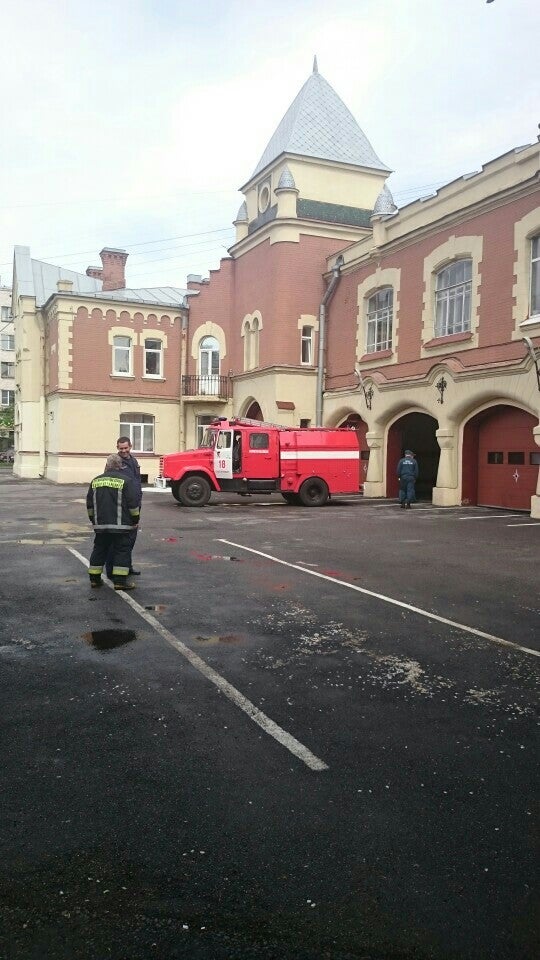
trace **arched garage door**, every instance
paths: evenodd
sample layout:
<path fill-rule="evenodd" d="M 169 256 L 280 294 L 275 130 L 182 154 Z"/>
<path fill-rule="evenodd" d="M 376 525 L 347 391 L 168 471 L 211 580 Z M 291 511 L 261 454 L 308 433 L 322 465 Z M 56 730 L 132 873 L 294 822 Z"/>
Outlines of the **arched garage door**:
<path fill-rule="evenodd" d="M 531 497 L 535 494 L 538 477 L 538 449 L 533 438 L 533 429 L 537 424 L 536 418 L 526 412 L 510 406 L 498 405 L 478 415 L 467 424 L 464 435 L 463 500 L 481 505 L 530 511 Z"/>

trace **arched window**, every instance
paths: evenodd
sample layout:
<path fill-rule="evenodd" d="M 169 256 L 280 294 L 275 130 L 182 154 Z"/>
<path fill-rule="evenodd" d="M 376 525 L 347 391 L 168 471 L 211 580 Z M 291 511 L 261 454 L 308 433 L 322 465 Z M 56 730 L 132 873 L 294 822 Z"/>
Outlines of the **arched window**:
<path fill-rule="evenodd" d="M 471 305 L 472 259 L 460 259 L 449 264 L 437 272 L 436 278 L 435 299 L 436 316 L 435 323 L 435 337 L 442 337 L 470 331 L 471 327 Z"/>
<path fill-rule="evenodd" d="M 252 324 L 251 361 L 250 368 L 256 368 L 259 364 L 259 321 L 257 317 L 254 317 Z"/>
<path fill-rule="evenodd" d="M 367 327 L 366 352 L 370 353 L 392 349 L 393 301 L 393 287 L 383 287 L 370 296 L 367 302 Z"/>
<path fill-rule="evenodd" d="M 126 375 L 128 376 L 132 374 L 132 339 L 128 336 L 118 335 L 113 337 L 113 374 L 118 375 Z"/>
<path fill-rule="evenodd" d="M 217 395 L 219 391 L 219 383 L 220 363 L 219 344 L 216 338 L 211 336 L 206 336 L 201 340 L 199 348 L 199 365 L 200 393 L 204 395 Z"/>
<path fill-rule="evenodd" d="M 120 415 L 120 435 L 124 435 L 129 436 L 132 446 L 133 452 L 154 452 L 154 417 L 149 415 L 134 413 L 125 413 Z"/>
<path fill-rule="evenodd" d="M 243 331 L 244 339 L 244 370 L 246 371 L 251 368 L 251 329 L 250 324 L 248 319 L 244 325 Z"/>

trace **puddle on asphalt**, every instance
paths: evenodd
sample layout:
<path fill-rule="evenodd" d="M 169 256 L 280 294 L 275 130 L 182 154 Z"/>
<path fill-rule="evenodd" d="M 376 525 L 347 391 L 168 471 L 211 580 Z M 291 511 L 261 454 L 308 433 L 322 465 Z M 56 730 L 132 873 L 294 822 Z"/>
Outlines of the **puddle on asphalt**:
<path fill-rule="evenodd" d="M 132 630 L 111 629 L 106 630 L 90 631 L 82 635 L 85 642 L 100 652 L 105 652 L 120 647 L 129 643 L 136 639 L 136 632 Z"/>

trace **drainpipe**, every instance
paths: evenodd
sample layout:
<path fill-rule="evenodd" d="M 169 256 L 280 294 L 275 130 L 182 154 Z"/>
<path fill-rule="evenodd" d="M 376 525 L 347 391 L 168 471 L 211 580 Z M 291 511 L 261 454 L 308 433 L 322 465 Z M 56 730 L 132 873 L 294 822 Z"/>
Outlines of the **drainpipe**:
<path fill-rule="evenodd" d="M 339 255 L 332 270 L 333 275 L 325 292 L 319 308 L 319 336 L 318 359 L 316 393 L 316 426 L 322 426 L 324 381 L 324 368 L 326 321 L 326 309 L 332 298 L 339 281 L 341 268 L 343 264 L 343 257 Z"/>

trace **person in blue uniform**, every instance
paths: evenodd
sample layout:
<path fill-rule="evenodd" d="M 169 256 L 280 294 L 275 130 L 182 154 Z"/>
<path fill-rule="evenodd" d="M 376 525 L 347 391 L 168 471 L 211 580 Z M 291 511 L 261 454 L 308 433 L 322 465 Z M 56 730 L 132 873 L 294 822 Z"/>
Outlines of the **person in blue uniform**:
<path fill-rule="evenodd" d="M 122 466 L 130 480 L 135 491 L 138 503 L 139 514 L 142 502 L 142 492 L 141 473 L 139 464 L 137 460 L 131 453 L 131 449 L 132 445 L 129 437 L 125 436 L 120 436 L 117 441 L 117 451 L 122 460 Z M 129 535 L 130 539 L 130 563 L 129 576 L 136 576 L 140 575 L 140 571 L 134 569 L 132 563 L 132 553 L 137 536 L 138 528 L 133 528 Z M 112 580 L 112 555 L 108 555 L 106 565 L 106 573 L 108 578 Z"/>
<path fill-rule="evenodd" d="M 400 460 L 397 467 L 397 475 L 399 479 L 399 501 L 402 509 L 410 509 L 412 502 L 415 502 L 415 484 L 418 477 L 418 464 L 415 458 L 415 454 L 411 450 L 407 449 L 404 456 Z"/>

